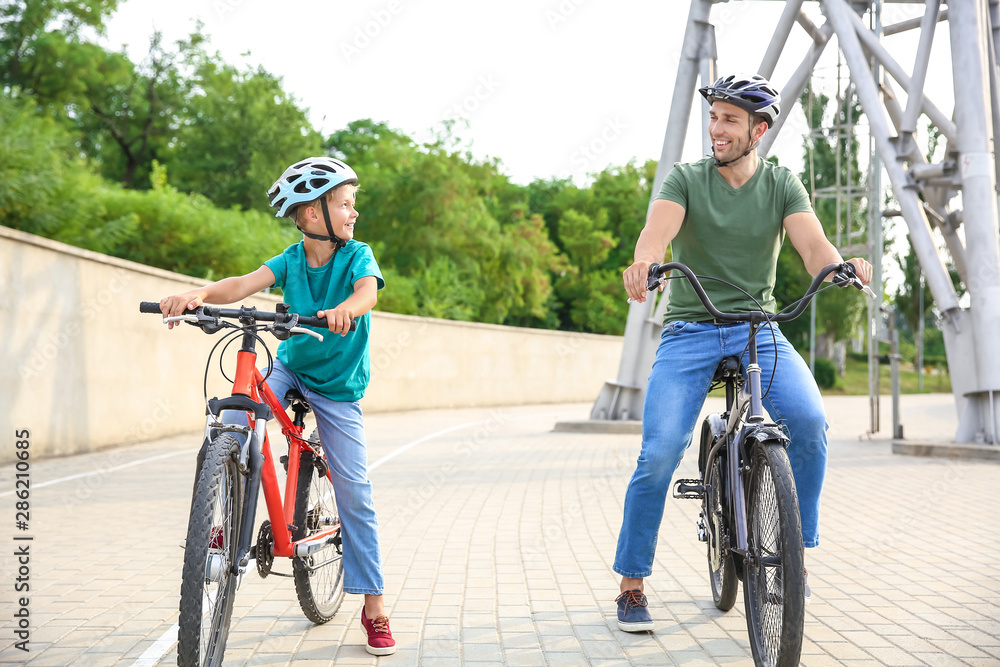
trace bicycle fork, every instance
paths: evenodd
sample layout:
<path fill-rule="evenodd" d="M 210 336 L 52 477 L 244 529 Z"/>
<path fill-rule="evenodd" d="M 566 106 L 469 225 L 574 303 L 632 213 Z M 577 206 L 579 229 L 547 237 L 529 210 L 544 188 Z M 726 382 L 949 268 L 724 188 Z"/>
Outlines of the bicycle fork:
<path fill-rule="evenodd" d="M 251 552 L 251 543 L 260 489 L 264 459 L 262 450 L 270 409 L 265 405 L 243 396 L 234 396 L 222 399 L 211 399 L 208 403 L 208 416 L 206 426 L 206 438 L 214 431 L 218 433 L 228 432 L 239 433 L 243 438 L 237 463 L 239 473 L 243 480 L 244 486 L 240 524 L 237 528 L 236 553 L 229 573 L 242 577 L 249 563 Z M 248 417 L 253 419 L 253 430 L 245 426 L 222 423 L 221 418 L 223 410 L 245 411 Z"/>

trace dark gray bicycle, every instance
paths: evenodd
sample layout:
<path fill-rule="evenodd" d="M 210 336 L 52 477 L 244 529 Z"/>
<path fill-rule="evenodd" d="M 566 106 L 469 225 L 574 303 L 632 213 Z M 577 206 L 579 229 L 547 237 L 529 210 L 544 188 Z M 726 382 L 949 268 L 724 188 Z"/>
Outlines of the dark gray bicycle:
<path fill-rule="evenodd" d="M 750 644 L 756 666 L 789 667 L 799 664 L 804 620 L 804 560 L 798 498 L 786 449 L 790 441 L 782 428 L 768 420 L 762 404 L 761 369 L 758 363 L 756 336 L 771 323 L 789 321 L 799 316 L 831 273 L 834 286 L 853 286 L 875 297 L 874 293 L 857 278 L 850 264 L 831 264 L 821 271 L 791 312 L 771 314 L 762 310 L 744 313 L 722 313 L 715 308 L 697 277 L 685 264 L 673 263 L 650 265 L 647 290 L 657 289 L 674 269 L 687 278 L 712 317 L 721 322 L 750 322 L 748 361 L 744 371 L 740 356 L 728 356 L 721 361 L 712 380 L 713 388 L 725 386 L 726 412 L 709 415 L 703 422 L 699 450 L 699 479 L 677 479 L 674 485 L 674 498 L 701 499 L 702 508 L 697 525 L 699 540 L 706 542 L 711 587 L 716 608 L 727 611 L 734 606 L 739 581 L 743 580 L 744 600 Z"/>

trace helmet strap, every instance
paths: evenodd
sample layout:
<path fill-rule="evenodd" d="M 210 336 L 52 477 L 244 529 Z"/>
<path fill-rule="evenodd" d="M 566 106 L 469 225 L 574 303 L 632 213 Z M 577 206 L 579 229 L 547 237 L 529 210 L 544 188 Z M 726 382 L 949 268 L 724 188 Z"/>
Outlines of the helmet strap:
<path fill-rule="evenodd" d="M 323 212 L 324 220 L 328 231 L 328 235 L 319 235 L 307 232 L 298 224 L 295 225 L 303 235 L 310 238 L 318 241 L 331 242 L 335 243 L 335 251 L 347 245 L 346 241 L 336 236 L 333 230 L 326 199 L 325 193 L 321 198 L 321 205 Z"/>
<path fill-rule="evenodd" d="M 732 160 L 726 162 L 722 162 L 717 159 L 714 159 L 714 165 L 719 168 L 726 167 L 731 165 L 741 160 L 751 153 L 756 148 L 760 141 L 755 142 L 752 140 L 752 132 L 750 135 L 751 143 L 750 147 L 740 156 Z M 715 158 L 714 146 L 713 145 L 711 157 Z"/>

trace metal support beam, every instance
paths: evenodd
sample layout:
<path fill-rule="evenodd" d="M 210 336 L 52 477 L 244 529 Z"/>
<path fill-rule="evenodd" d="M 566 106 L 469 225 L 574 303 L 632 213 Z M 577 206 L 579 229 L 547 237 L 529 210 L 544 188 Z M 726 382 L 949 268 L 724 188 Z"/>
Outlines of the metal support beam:
<path fill-rule="evenodd" d="M 968 288 L 976 368 L 970 370 L 979 374 L 975 390 L 967 393 L 968 403 L 959 418 L 959 437 L 996 443 L 997 426 L 994 419 L 1000 408 L 996 391 L 1000 390 L 1000 350 L 997 333 L 1000 329 L 1000 232 L 997 225 L 998 217 L 994 164 L 991 153 L 994 148 L 989 91 L 989 73 L 984 42 L 987 38 L 987 4 L 981 0 L 950 3 L 950 25 L 953 71 L 961 76 L 962 86 L 956 86 L 955 122 L 958 129 L 957 147 L 959 151 L 967 258 L 970 269 Z"/>
<path fill-rule="evenodd" d="M 918 47 L 913 72 L 910 91 L 902 121 L 901 131 L 912 134 L 916 132 L 916 124 L 923 102 L 923 91 L 931 50 L 940 2 L 940 0 L 926 0 L 925 14 L 922 21 Z"/>
<path fill-rule="evenodd" d="M 855 13 L 849 9 L 845 14 L 845 18 L 854 29 L 857 37 L 863 45 L 866 51 L 876 58 L 885 69 L 900 85 L 908 95 L 913 95 L 913 87 L 911 78 L 881 44 Z M 954 139 L 957 133 L 954 123 L 935 105 L 924 95 L 921 109 L 941 131 L 948 139 Z M 842 41 L 845 37 L 838 28 L 838 36 Z M 826 7 L 828 3 L 824 1 L 820 4 Z"/>
<path fill-rule="evenodd" d="M 883 27 L 882 35 L 888 36 L 904 32 L 915 28 L 922 27 L 923 19 L 917 18 L 903 21 Z M 946 20 L 948 15 L 947 9 L 938 12 L 935 21 L 940 22 Z"/>
<path fill-rule="evenodd" d="M 832 28 L 828 23 L 824 23 L 823 27 L 809 33 L 814 35 L 814 41 L 806 55 L 785 86 L 781 91 L 781 96 L 786 109 L 789 108 L 797 102 L 809 80 L 813 71 L 833 32 Z M 779 115 L 773 127 L 767 131 L 758 146 L 758 153 L 761 157 L 766 158 L 775 139 L 790 114 L 784 113 Z"/>
<path fill-rule="evenodd" d="M 861 104 L 868 118 L 872 135 L 900 203 L 900 208 L 910 230 L 910 240 L 926 273 L 928 284 L 941 311 L 946 314 L 958 310 L 958 299 L 947 271 L 938 255 L 923 207 L 913 189 L 891 139 L 891 135 L 875 84 L 870 77 L 869 67 L 851 19 L 858 20 L 854 13 L 843 0 L 821 0 L 824 10 L 836 33 L 856 87 Z"/>
<path fill-rule="evenodd" d="M 945 185 L 940 184 L 924 188 L 925 202 L 925 213 L 943 235 L 954 266 L 962 282 L 967 282 L 967 276 L 964 244 L 957 234 L 957 225 L 951 224 L 951 215 L 947 209 L 948 202 L 956 190 L 953 180 L 949 177 L 949 182 Z M 890 83 L 887 81 L 883 83 L 886 93 L 883 99 L 889 116 L 898 133 L 901 126 L 903 112 L 895 97 L 895 93 Z M 909 156 L 911 176 L 916 180 L 913 170 L 919 171 L 928 162 L 923 154 L 911 143 Z M 931 211 L 926 210 L 929 204 Z"/>
<path fill-rule="evenodd" d="M 769 80 L 772 76 L 779 57 L 801 10 L 803 0 L 787 0 L 773 36 L 768 46 L 757 73 Z"/>

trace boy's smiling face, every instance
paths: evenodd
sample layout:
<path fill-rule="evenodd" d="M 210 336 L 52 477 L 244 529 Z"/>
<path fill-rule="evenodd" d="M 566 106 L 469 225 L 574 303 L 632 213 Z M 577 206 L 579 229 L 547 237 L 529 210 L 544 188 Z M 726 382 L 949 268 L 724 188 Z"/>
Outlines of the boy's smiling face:
<path fill-rule="evenodd" d="M 355 208 L 356 200 L 356 189 L 350 186 L 336 188 L 328 201 L 329 214 L 334 233 L 337 237 L 347 241 L 353 239 L 355 226 L 359 213 Z"/>
<path fill-rule="evenodd" d="M 353 239 L 355 223 L 360 213 L 355 209 L 356 197 L 356 188 L 350 185 L 335 188 L 328 196 L 327 206 L 334 235 L 345 241 Z M 323 212 L 321 202 L 314 205 L 304 206 L 301 215 L 306 231 L 317 234 L 324 235 L 328 233 L 323 216 Z"/>

